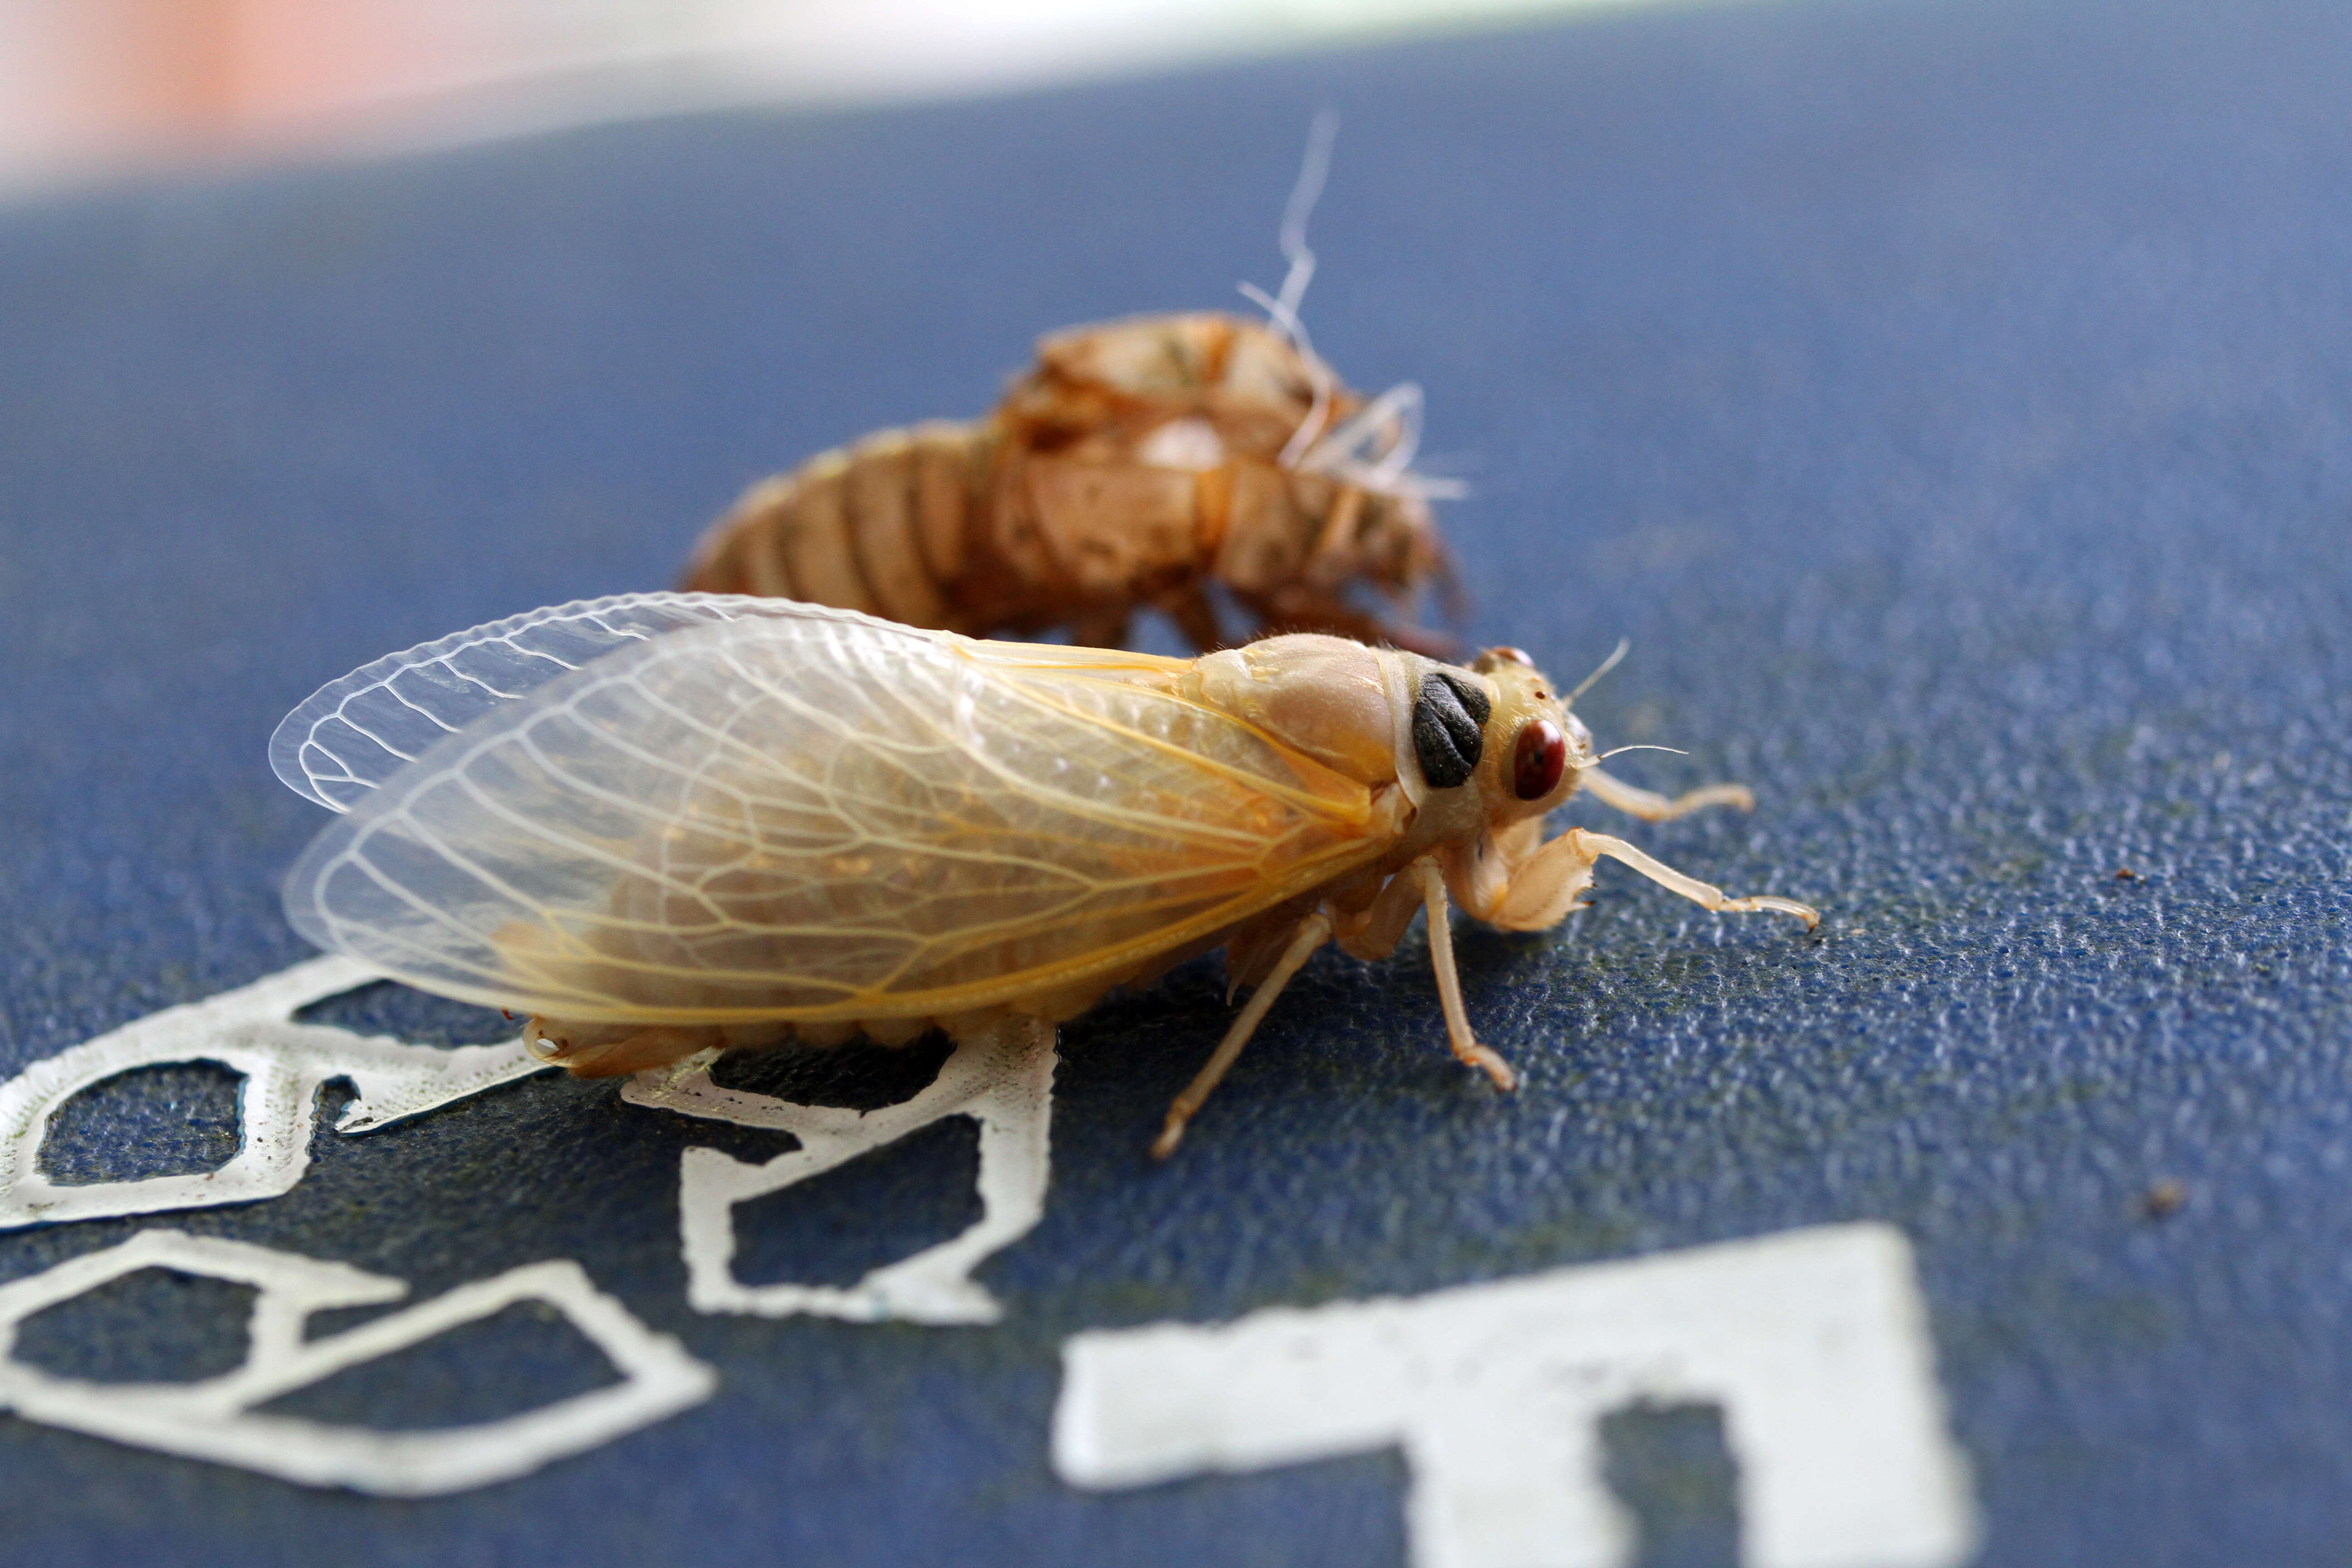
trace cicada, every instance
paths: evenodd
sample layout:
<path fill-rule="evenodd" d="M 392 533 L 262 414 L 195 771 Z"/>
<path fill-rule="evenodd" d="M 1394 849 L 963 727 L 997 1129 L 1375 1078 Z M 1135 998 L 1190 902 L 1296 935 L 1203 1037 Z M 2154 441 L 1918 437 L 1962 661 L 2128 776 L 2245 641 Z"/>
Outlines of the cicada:
<path fill-rule="evenodd" d="M 1207 585 L 1214 581 L 1265 630 L 1313 628 L 1433 649 L 1446 641 L 1398 618 L 1446 563 L 1427 501 L 1442 487 L 1412 473 L 1421 392 L 1409 383 L 1370 400 L 1340 384 L 1302 339 L 1266 324 L 1219 312 L 1141 317 L 1059 331 L 1038 342 L 1035 363 L 986 418 L 881 432 L 753 486 L 704 537 L 681 583 L 688 590 L 777 595 L 866 611 L 919 626 L 1028 635 L 1063 626 L 1081 644 L 1120 646 L 1139 606 L 1156 607 L 1202 650 L 1227 640 Z"/>
<path fill-rule="evenodd" d="M 1191 659 L 983 640 L 772 598 L 655 593 L 540 609 L 386 658 L 322 689 L 278 726 L 270 751 L 281 779 L 343 816 L 310 844 L 289 877 L 285 909 L 305 937 L 431 992 L 528 1015 L 533 1049 L 586 1077 L 645 1070 L 708 1049 L 970 1034 L 1019 1018 L 1055 1024 L 1193 955 L 1223 947 L 1234 985 L 1256 988 L 1208 1062 L 1171 1109 L 1154 1152 L 1165 1155 L 1298 969 L 1326 943 L 1365 960 L 1389 954 L 1421 911 L 1454 1054 L 1507 1090 L 1516 1075 L 1471 1029 L 1449 941 L 1448 901 L 1505 931 L 1545 930 L 1580 906 L 1599 859 L 1612 858 L 1711 910 L 1817 913 L 1771 894 L 1733 899 L 1616 837 L 1575 826 L 1546 840 L 1543 818 L 1577 790 L 1652 820 L 1746 795 L 1724 784 L 1672 801 L 1609 776 L 1570 702 L 1523 652 L 1491 648 L 1465 667 L 1321 634 L 1290 634 Z"/>

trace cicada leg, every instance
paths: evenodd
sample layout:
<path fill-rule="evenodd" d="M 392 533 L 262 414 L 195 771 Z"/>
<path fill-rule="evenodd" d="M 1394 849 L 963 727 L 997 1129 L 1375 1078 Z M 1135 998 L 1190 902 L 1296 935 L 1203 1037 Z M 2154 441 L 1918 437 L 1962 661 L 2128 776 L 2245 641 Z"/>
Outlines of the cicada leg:
<path fill-rule="evenodd" d="M 1513 1091 L 1518 1083 L 1516 1072 L 1499 1054 L 1476 1041 L 1468 1019 L 1452 949 L 1449 914 L 1443 876 L 1435 861 L 1417 861 L 1402 875 L 1418 879 L 1426 907 L 1428 943 L 1451 1046 L 1454 1055 L 1466 1065 L 1482 1068 L 1499 1090 Z"/>
<path fill-rule="evenodd" d="M 1604 773 L 1598 766 L 1587 766 L 1579 771 L 1579 785 L 1607 805 L 1647 822 L 1662 823 L 1712 805 L 1727 805 L 1751 812 L 1755 805 L 1753 794 L 1744 785 L 1727 784 L 1710 785 L 1671 797 L 1635 786 Z"/>
<path fill-rule="evenodd" d="M 1511 872 L 1508 888 L 1487 921 L 1505 931 L 1547 930 L 1580 905 L 1579 897 L 1591 883 L 1593 868 L 1601 858 L 1614 858 L 1662 886 L 1711 910 L 1721 912 L 1783 912 L 1802 920 L 1810 930 L 1819 925 L 1820 913 L 1803 903 L 1772 895 L 1730 897 L 1716 887 L 1675 870 L 1623 840 L 1581 828 L 1572 828 L 1538 849 Z"/>
<path fill-rule="evenodd" d="M 1319 910 L 1304 918 L 1280 958 L 1249 1000 L 1205 1066 L 1171 1104 L 1161 1132 L 1151 1147 L 1152 1157 L 1164 1160 L 1178 1147 L 1188 1123 L 1235 1061 L 1275 1000 L 1292 977 L 1334 933 L 1331 919 Z"/>
<path fill-rule="evenodd" d="M 1423 858 L 1399 872 L 1360 914 L 1351 918 L 1339 932 L 1341 950 L 1360 958 L 1379 959 L 1391 952 L 1416 912 L 1426 910 L 1430 952 L 1451 1047 L 1460 1061 L 1485 1071 L 1498 1089 L 1508 1092 L 1517 1087 L 1517 1073 L 1500 1055 L 1477 1041 L 1468 1020 L 1452 947 L 1447 900 L 1442 870 L 1434 858 Z"/>

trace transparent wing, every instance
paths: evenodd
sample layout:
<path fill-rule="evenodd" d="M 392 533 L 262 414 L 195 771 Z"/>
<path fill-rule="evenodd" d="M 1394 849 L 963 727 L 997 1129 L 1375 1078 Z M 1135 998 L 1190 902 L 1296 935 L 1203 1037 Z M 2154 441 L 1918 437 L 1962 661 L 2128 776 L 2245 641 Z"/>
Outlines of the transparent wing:
<path fill-rule="evenodd" d="M 1366 790 L 1182 694 L 1185 662 L 1124 653 L 978 642 L 788 604 L 772 616 L 688 626 L 599 657 L 442 738 L 319 837 L 289 879 L 287 911 L 303 934 L 436 992 L 569 1020 L 679 1023 L 932 1016 L 983 1006 L 1132 968 L 1318 884 L 1381 851 Z"/>
<path fill-rule="evenodd" d="M 772 599 L 697 594 L 656 593 L 612 596 L 541 609 L 486 625 L 385 657 L 321 688 L 280 721 L 268 744 L 273 771 L 289 788 L 332 811 L 345 812 L 439 741 L 487 712 L 598 658 L 682 627 L 756 616 L 806 613 L 811 607 Z M 818 615 L 852 615 L 819 608 Z"/>

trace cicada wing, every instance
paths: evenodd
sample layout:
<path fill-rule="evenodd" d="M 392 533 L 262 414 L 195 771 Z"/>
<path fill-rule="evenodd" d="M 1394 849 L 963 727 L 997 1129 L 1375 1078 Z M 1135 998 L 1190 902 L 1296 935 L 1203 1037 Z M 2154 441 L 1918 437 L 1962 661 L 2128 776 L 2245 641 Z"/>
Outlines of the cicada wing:
<path fill-rule="evenodd" d="M 1181 693 L 1182 662 L 1129 654 L 984 643 L 790 605 L 790 614 L 689 626 L 598 658 L 441 739 L 313 843 L 289 878 L 287 911 L 303 934 L 431 990 L 568 1019 L 657 1023 L 929 1016 L 982 1006 L 1129 968 L 1297 893 L 1377 852 L 1367 791 Z"/>
<path fill-rule="evenodd" d="M 856 614 L 755 597 L 651 592 L 579 601 L 493 622 L 380 658 L 321 688 L 283 719 L 268 743 L 273 772 L 295 792 L 338 813 L 347 811 L 435 744 L 490 710 L 598 658 L 683 627 L 755 616 Z"/>

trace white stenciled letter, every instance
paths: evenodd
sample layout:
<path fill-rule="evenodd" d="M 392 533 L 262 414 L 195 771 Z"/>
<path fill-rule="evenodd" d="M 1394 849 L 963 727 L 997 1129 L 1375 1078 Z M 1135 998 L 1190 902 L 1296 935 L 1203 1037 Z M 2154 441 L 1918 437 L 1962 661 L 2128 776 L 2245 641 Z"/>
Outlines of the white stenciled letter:
<path fill-rule="evenodd" d="M 1412 1476 L 1407 1523 L 1414 1568 L 1616 1568 L 1633 1558 L 1633 1524 L 1603 1483 L 1599 1424 L 1610 1413 L 1641 1402 L 1717 1404 L 1737 1467 L 1743 1563 L 1752 1568 L 1948 1568 L 1970 1554 L 1975 1527 L 1966 1462 L 1948 1435 L 1906 1240 L 1888 1226 L 1831 1226 L 1396 1300 L 1263 1311 L 1222 1327 L 1167 1324 L 1072 1338 L 1053 1436 L 1055 1469 L 1069 1483 L 1097 1489 L 1135 1486 L 1203 1472 L 1252 1470 L 1389 1447 L 1402 1447 Z"/>
<path fill-rule="evenodd" d="M 339 1133 L 364 1132 L 551 1067 L 531 1058 L 519 1040 L 446 1050 L 291 1021 L 299 1008 L 383 978 L 380 973 L 347 957 L 326 957 L 300 963 L 247 986 L 150 1016 L 32 1065 L 0 1087 L 0 1229 L 249 1202 L 279 1196 L 298 1184 L 307 1167 L 318 1089 L 331 1079 L 347 1079 L 359 1093 L 336 1123 Z M 211 1173 L 59 1186 L 38 1172 L 37 1155 L 52 1118 L 75 1095 L 119 1074 L 160 1064 L 215 1061 L 242 1075 L 239 1152 Z"/>
<path fill-rule="evenodd" d="M 709 1398 L 717 1376 L 672 1339 L 650 1331 L 568 1259 L 525 1265 L 339 1332 L 309 1336 L 308 1319 L 321 1310 L 399 1300 L 407 1285 L 340 1264 L 240 1242 L 157 1229 L 0 1287 L 0 1411 L 136 1447 L 252 1469 L 300 1484 L 409 1498 L 465 1490 L 529 1473 L 557 1458 L 591 1449 Z M 385 1431 L 268 1414 L 257 1407 L 346 1369 L 389 1355 L 524 1301 L 556 1310 L 608 1358 L 620 1381 L 499 1420 L 421 1431 Z M 14 1357 L 16 1327 L 35 1313 L 149 1267 L 241 1283 L 256 1289 L 243 1364 L 221 1375 L 182 1384 L 104 1384 L 49 1374 Z"/>
<path fill-rule="evenodd" d="M 691 1116 L 792 1132 L 803 1146 L 759 1165 L 740 1162 L 720 1151 L 690 1146 L 681 1157 L 680 1214 L 689 1302 L 698 1310 L 782 1317 L 803 1312 L 862 1321 L 899 1321 L 947 1325 L 995 1323 L 1003 1309 L 970 1275 L 973 1268 L 1024 1235 L 1040 1220 L 1047 1180 L 1055 1032 L 1050 1024 L 1009 1016 L 963 1037 L 933 1082 L 909 1100 L 869 1112 L 798 1104 L 718 1087 L 709 1079 L 707 1057 L 638 1074 L 622 1091 L 628 1102 Z M 795 1284 L 747 1285 L 735 1276 L 734 1206 L 812 1178 L 943 1119 L 971 1116 L 979 1125 L 982 1218 L 961 1234 L 873 1272 L 846 1289 Z"/>

